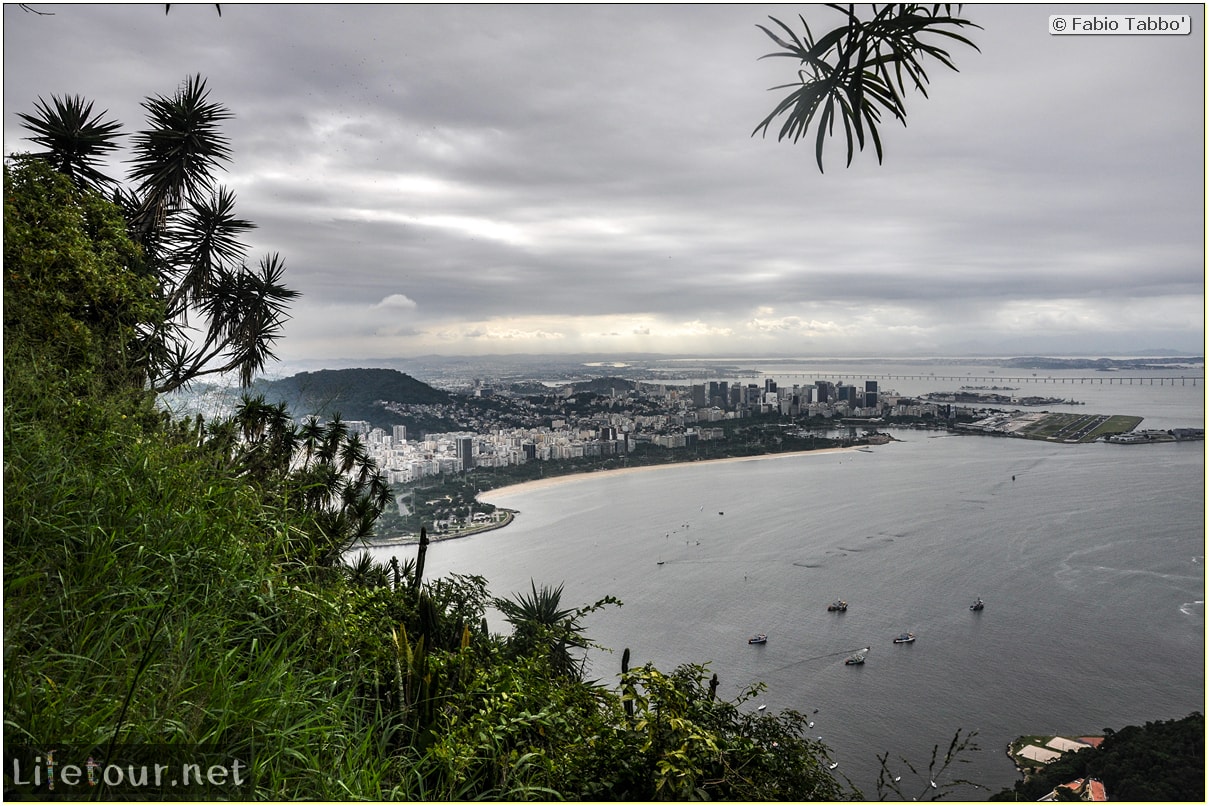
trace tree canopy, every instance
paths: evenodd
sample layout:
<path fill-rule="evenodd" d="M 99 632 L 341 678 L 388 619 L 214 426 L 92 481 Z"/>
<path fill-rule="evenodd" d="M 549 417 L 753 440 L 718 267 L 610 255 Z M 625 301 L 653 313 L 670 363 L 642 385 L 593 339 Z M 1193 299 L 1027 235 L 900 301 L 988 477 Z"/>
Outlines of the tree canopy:
<path fill-rule="evenodd" d="M 235 214 L 235 192 L 217 183 L 217 172 L 231 160 L 231 149 L 220 125 L 233 116 L 223 105 L 210 100 L 205 78 L 189 76 L 173 93 L 144 99 L 148 127 L 133 135 L 127 185 L 105 172 L 109 158 L 120 148 L 121 126 L 81 96 L 38 98 L 33 113 L 19 114 L 34 143 L 45 149 L 29 154 L 68 178 L 79 190 L 108 195 L 121 210 L 132 240 L 139 246 L 138 271 L 156 281 L 151 296 L 162 308 L 160 317 L 143 321 L 129 357 L 143 374 L 146 386 L 157 392 L 171 391 L 201 376 L 234 371 L 246 386 L 274 355 L 273 347 L 286 320 L 288 305 L 298 294 L 283 284 L 285 264 L 277 253 L 266 254 L 255 269 L 246 265 L 247 246 L 239 239 L 255 225 Z"/>

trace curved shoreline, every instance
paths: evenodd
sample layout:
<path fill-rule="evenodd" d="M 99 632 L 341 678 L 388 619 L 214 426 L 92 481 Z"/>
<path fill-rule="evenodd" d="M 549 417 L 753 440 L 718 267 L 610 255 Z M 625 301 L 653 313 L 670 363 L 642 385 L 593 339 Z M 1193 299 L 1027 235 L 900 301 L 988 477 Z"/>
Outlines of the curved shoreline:
<path fill-rule="evenodd" d="M 430 536 L 430 542 L 438 542 L 472 536 L 504 528 L 512 522 L 519 511 L 500 506 L 495 500 L 496 494 L 508 496 L 546 488 L 573 481 L 689 466 L 767 460 L 781 458 L 820 455 L 854 451 L 870 452 L 865 445 L 848 446 L 724 458 L 674 462 L 565 474 L 508 485 L 483 491 L 476 500 L 492 503 L 507 514 L 502 522 L 466 529 L 456 533 Z M 381 538 L 367 542 L 370 548 L 418 545 L 418 537 L 409 536 L 394 538 Z"/>
<path fill-rule="evenodd" d="M 819 455 L 855 451 L 866 446 L 845 446 L 810 450 L 760 454 L 754 455 L 655 464 L 567 474 L 532 480 L 485 490 L 479 495 L 479 499 L 493 504 L 496 494 L 510 495 L 545 488 L 572 481 L 609 476 L 625 475 L 681 467 L 768 460 L 787 457 Z"/>

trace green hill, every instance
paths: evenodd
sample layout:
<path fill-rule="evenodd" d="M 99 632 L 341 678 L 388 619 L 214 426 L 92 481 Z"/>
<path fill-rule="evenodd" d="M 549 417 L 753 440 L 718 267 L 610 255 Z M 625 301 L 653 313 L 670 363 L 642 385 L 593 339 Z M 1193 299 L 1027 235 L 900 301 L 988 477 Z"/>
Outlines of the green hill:
<path fill-rule="evenodd" d="M 252 392 L 264 395 L 268 403 L 286 402 L 296 419 L 313 415 L 326 420 L 339 413 L 344 420 L 363 420 L 388 431 L 393 425 L 405 425 L 413 432 L 456 430 L 456 422 L 436 414 L 413 410 L 413 406 L 450 404 L 455 401 L 455 397 L 397 370 L 372 368 L 358 368 L 303 372 L 277 381 L 258 381 Z"/>
<path fill-rule="evenodd" d="M 1025 780 L 993 796 L 989 800 L 1037 800 L 1058 786 L 1082 778 L 1097 778 L 1104 783 L 1110 799 L 1116 801 L 1205 801 L 1205 767 L 1204 716 L 1199 712 L 1194 712 L 1183 719 L 1149 722 L 1142 726 L 1131 725 L 1116 731 L 1105 729 L 1107 734 L 1100 747 L 1068 752 Z"/>
<path fill-rule="evenodd" d="M 628 392 L 638 387 L 635 382 L 619 377 L 604 377 L 573 383 L 572 387 L 575 392 L 589 391 L 598 394 L 607 395 L 613 392 Z"/>

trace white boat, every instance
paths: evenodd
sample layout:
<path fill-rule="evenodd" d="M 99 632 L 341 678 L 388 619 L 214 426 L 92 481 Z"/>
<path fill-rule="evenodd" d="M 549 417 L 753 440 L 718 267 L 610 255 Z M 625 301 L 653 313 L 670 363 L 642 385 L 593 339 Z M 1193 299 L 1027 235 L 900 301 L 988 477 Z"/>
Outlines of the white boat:
<path fill-rule="evenodd" d="M 868 654 L 870 648 L 866 647 L 849 656 L 845 661 L 845 665 L 859 665 L 865 663 L 867 652 Z"/>
<path fill-rule="evenodd" d="M 916 640 L 916 636 L 913 633 L 905 632 L 893 639 L 893 643 L 900 644 L 912 643 Z"/>
<path fill-rule="evenodd" d="M 767 634 L 759 633 L 749 638 L 748 641 L 749 644 L 763 644 L 767 642 Z"/>
<path fill-rule="evenodd" d="M 984 603 L 979 596 L 974 603 L 970 605 L 970 611 L 982 611 L 984 607 Z"/>

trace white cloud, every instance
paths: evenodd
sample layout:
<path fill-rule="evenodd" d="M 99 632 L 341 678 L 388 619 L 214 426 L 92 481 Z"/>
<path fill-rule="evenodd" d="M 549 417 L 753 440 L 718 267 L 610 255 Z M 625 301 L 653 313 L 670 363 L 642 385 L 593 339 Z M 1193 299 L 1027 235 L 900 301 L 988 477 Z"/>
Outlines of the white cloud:
<path fill-rule="evenodd" d="M 380 301 L 375 307 L 377 308 L 396 309 L 413 310 L 417 308 L 417 303 L 404 294 L 397 293 L 389 296 Z"/>
<path fill-rule="evenodd" d="M 302 293 L 277 351 L 293 357 L 513 351 L 591 352 L 595 348 L 652 352 L 820 351 L 889 352 L 1042 339 L 1057 352 L 1076 334 L 1088 344 L 1201 349 L 1204 343 L 1204 8 L 1190 5 L 1194 33 L 1185 37 L 1053 38 L 1044 31 L 1045 6 L 969 6 L 980 51 L 954 49 L 960 72 L 934 71 L 928 97 L 909 95 L 907 126 L 884 126 L 885 164 L 867 150 L 844 169 L 842 135 L 827 145 L 825 175 L 814 167 L 813 144 L 749 136 L 780 95 L 765 90 L 795 77 L 789 60 L 760 60 L 770 43 L 756 27 L 771 15 L 798 24 L 783 6 L 742 4 L 527 7 L 387 4 L 348 11 L 332 4 L 240 5 L 198 21 L 136 5 L 65 5 L 51 23 L 5 6 L 5 150 L 30 149 L 18 117 L 41 95 L 81 93 L 133 131 L 143 127 L 139 101 L 201 71 L 216 100 L 231 108 L 232 165 L 222 181 L 238 194 L 240 215 L 256 222 L 251 252 L 279 251 L 288 265 L 286 281 Z M 813 6 L 803 11 L 814 27 L 836 22 L 835 13 Z M 667 42 L 691 42 L 710 59 L 693 60 Z"/>

